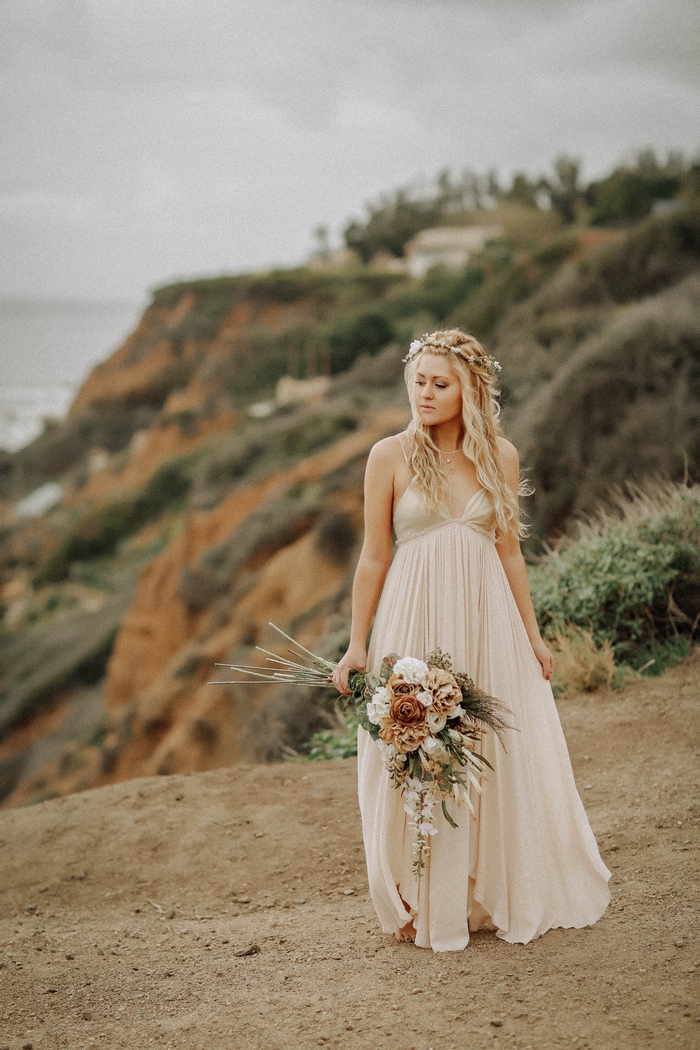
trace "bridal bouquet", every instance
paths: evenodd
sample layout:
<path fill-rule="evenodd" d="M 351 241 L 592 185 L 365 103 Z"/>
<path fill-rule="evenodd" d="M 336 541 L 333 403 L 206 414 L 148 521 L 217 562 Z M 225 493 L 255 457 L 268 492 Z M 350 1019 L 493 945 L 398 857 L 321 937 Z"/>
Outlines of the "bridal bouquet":
<path fill-rule="evenodd" d="M 486 726 L 500 734 L 505 727 L 499 702 L 478 690 L 466 674 L 453 671 L 451 657 L 437 648 L 424 660 L 390 654 L 383 659 L 378 677 L 366 671 L 351 673 L 349 684 L 359 723 L 375 740 L 393 785 L 404 793 L 404 806 L 414 833 L 413 864 L 415 875 L 420 878 L 430 847 L 430 839 L 437 831 L 432 819 L 434 807 L 439 804 L 447 822 L 457 828 L 446 802 L 465 803 L 472 815 L 474 811 L 469 795 L 469 785 L 482 792 L 478 778 L 490 764 L 476 749 Z M 254 676 L 253 680 L 216 684 L 254 684 L 262 681 L 330 687 L 329 678 L 337 665 L 312 653 L 272 624 L 294 647 L 291 660 L 259 648 L 276 669 L 228 665 L 233 671 Z"/>

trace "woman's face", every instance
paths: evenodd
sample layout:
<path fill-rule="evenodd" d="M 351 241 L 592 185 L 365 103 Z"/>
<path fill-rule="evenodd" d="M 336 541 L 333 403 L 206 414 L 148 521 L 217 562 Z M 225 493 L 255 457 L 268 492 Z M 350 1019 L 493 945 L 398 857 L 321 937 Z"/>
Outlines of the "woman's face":
<path fill-rule="evenodd" d="M 462 416 L 462 394 L 461 383 L 453 368 L 449 355 L 423 353 L 419 358 L 415 379 L 414 397 L 419 417 L 424 425 L 435 426 Z"/>

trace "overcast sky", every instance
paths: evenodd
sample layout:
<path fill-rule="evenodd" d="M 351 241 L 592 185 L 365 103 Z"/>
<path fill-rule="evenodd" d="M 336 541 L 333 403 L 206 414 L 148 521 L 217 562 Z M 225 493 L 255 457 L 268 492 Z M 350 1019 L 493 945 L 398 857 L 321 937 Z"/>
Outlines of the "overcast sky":
<path fill-rule="evenodd" d="M 2 124 L 0 171 L 0 295 L 141 300 L 148 288 L 177 276 L 244 270 L 302 261 L 312 248 L 312 229 L 325 222 L 337 235 L 348 217 L 360 214 L 365 200 L 441 168 L 540 172 L 561 152 L 582 157 L 588 177 L 601 173 L 641 147 L 680 148 L 692 155 L 700 149 L 700 3 L 696 0 L 0 0 L 0 109 Z"/>

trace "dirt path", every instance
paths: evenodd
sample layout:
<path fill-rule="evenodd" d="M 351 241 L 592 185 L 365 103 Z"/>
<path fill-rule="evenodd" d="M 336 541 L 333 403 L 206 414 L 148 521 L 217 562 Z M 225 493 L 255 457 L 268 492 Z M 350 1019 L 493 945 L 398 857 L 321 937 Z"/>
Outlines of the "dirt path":
<path fill-rule="evenodd" d="M 380 932 L 367 893 L 355 790 L 355 762 L 241 767 L 204 774 L 137 780 L 0 814 L 0 1048 L 172 1048 L 212 1050 L 324 1047 L 400 1049 L 587 1047 L 608 1050 L 666 1047 L 681 1050 L 700 1047 L 700 941 L 698 937 L 698 846 L 700 818 L 700 652 L 664 678 L 632 684 L 621 693 L 563 701 L 560 707 L 579 786 L 612 876 L 613 903 L 605 917 L 591 930 L 555 930 L 528 946 L 509 946 L 489 934 L 476 935 L 464 953 L 438 955 L 395 942 Z"/>

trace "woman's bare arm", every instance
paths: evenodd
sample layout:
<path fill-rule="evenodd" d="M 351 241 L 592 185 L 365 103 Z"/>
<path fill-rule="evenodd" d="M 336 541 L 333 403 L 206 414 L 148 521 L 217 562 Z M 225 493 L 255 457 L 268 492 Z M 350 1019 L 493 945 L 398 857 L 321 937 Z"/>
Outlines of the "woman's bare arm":
<path fill-rule="evenodd" d="M 547 680 L 551 679 L 553 668 L 553 656 L 541 637 L 530 593 L 526 567 L 518 538 L 511 535 L 508 539 L 498 544 L 496 548 L 534 652 L 542 667 L 543 675 Z M 501 440 L 502 461 L 507 483 L 517 496 L 519 478 L 519 460 L 517 450 L 509 441 Z"/>
<path fill-rule="evenodd" d="M 353 584 L 351 637 L 349 648 L 332 675 L 332 681 L 341 693 L 348 693 L 348 678 L 351 670 L 365 670 L 367 636 L 391 559 L 392 543 L 392 516 L 395 474 L 397 465 L 398 442 L 394 437 L 379 442 L 370 452 L 365 477 L 365 532 L 363 545 Z"/>

